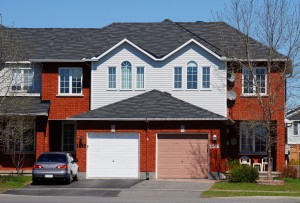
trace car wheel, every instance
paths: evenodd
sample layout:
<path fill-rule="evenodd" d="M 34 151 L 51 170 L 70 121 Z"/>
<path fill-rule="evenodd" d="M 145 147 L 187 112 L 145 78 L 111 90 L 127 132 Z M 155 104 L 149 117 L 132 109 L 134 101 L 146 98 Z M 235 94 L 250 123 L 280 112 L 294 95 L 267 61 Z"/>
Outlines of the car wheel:
<path fill-rule="evenodd" d="M 38 178 L 32 178 L 32 185 L 37 185 L 39 183 Z"/>
<path fill-rule="evenodd" d="M 67 179 L 66 178 L 66 183 L 69 184 L 71 184 L 73 180 L 72 174 L 71 173 Z"/>
<path fill-rule="evenodd" d="M 78 181 L 78 172 L 73 178 L 74 181 Z"/>

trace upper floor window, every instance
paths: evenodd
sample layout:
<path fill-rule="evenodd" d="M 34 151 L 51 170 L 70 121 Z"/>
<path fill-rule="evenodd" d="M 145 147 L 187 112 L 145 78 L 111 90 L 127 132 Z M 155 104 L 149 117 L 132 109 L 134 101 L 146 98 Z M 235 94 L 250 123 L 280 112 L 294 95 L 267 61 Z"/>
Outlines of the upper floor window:
<path fill-rule="evenodd" d="M 175 67 L 174 70 L 174 89 L 181 89 L 182 87 L 182 67 Z"/>
<path fill-rule="evenodd" d="M 209 89 L 210 87 L 210 67 L 202 67 L 202 88 L 205 89 Z"/>
<path fill-rule="evenodd" d="M 300 122 L 298 121 L 294 121 L 293 124 L 293 135 L 299 135 L 299 124 Z"/>
<path fill-rule="evenodd" d="M 126 61 L 124 61 L 123 63 L 122 61 L 121 68 L 121 72 L 122 76 L 121 81 L 122 79 L 121 84 L 121 89 L 125 90 L 129 90 L 132 89 L 132 66 L 130 62 Z"/>
<path fill-rule="evenodd" d="M 137 70 L 136 75 L 136 89 L 144 89 L 144 67 L 137 67 L 136 72 Z"/>
<path fill-rule="evenodd" d="M 253 74 L 248 68 L 243 68 L 243 94 L 251 94 L 258 93 L 265 94 L 266 92 L 266 68 L 260 67 L 256 67 L 258 68 L 254 68 Z M 257 87 L 256 85 L 257 82 Z"/>
<path fill-rule="evenodd" d="M 108 88 L 111 89 L 116 89 L 116 67 L 109 67 L 108 70 Z"/>
<path fill-rule="evenodd" d="M 192 61 L 187 64 L 187 89 L 197 89 L 198 87 L 197 88 L 198 80 L 198 67 L 196 62 L 195 62 Z"/>
<path fill-rule="evenodd" d="M 265 153 L 266 151 L 267 130 L 262 124 L 251 124 L 246 122 L 242 122 L 240 126 L 240 152 L 243 153 Z"/>
<path fill-rule="evenodd" d="M 72 94 L 79 95 L 77 94 L 82 94 L 82 68 L 59 68 L 59 94 L 74 95 Z"/>
<path fill-rule="evenodd" d="M 12 69 L 12 81 L 11 90 L 14 91 L 32 91 L 33 89 L 33 82 L 34 72 L 32 68 L 20 68 L 16 69 Z"/>

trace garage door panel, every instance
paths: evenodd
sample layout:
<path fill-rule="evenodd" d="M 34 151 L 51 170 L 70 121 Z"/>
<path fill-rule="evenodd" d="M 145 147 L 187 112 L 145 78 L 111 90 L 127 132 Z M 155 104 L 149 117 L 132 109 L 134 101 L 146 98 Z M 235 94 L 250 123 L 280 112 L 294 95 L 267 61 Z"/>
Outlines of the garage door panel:
<path fill-rule="evenodd" d="M 138 178 L 139 158 L 139 135 L 135 133 L 134 134 L 124 133 L 88 133 L 88 138 L 87 145 L 88 143 L 87 156 L 87 177 L 90 178 Z"/>
<path fill-rule="evenodd" d="M 176 134 L 174 135 L 170 134 L 168 135 L 158 135 L 158 147 L 157 151 L 158 155 L 158 177 L 161 178 L 206 178 L 208 171 L 208 161 L 207 146 L 208 144 L 207 135 L 199 135 L 195 134 L 191 135 L 180 135 Z"/>

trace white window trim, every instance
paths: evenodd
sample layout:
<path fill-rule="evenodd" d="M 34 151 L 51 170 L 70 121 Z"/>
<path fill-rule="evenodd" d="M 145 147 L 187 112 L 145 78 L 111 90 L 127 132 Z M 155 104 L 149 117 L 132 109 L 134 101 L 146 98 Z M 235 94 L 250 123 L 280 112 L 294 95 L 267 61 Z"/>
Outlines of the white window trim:
<path fill-rule="evenodd" d="M 265 152 L 255 152 L 255 138 L 256 140 L 255 134 L 255 130 L 252 131 L 252 138 L 253 136 L 252 142 L 252 146 L 254 151 L 250 152 L 251 151 L 247 152 L 242 152 L 242 128 L 245 127 L 243 128 L 247 127 L 247 125 L 246 127 L 247 123 L 240 123 L 239 138 L 239 154 L 250 154 L 248 155 L 256 154 L 263 155 L 267 153 Z M 254 133 L 254 137 L 253 135 Z"/>
<path fill-rule="evenodd" d="M 139 90 L 137 91 L 141 90 L 145 90 L 146 88 L 146 73 L 145 69 L 146 70 L 144 66 L 136 66 L 135 71 L 135 90 Z M 144 82 L 144 88 L 138 88 L 137 85 L 137 74 L 138 76 L 137 72 L 138 68 L 143 68 L 144 69 L 144 79 L 143 84 Z"/>
<path fill-rule="evenodd" d="M 292 129 L 291 128 L 292 133 L 291 133 L 293 137 L 298 137 L 300 134 L 300 122 L 298 121 L 293 121 L 293 123 L 291 127 Z M 299 134 L 294 134 L 294 124 L 297 123 L 298 133 Z"/>
<path fill-rule="evenodd" d="M 83 96 L 83 71 L 82 67 L 59 67 L 58 72 L 58 96 Z M 69 93 L 60 93 L 60 70 L 63 69 L 80 69 L 81 71 L 81 93 L 72 93 L 72 82 L 71 75 L 69 75 Z"/>
<path fill-rule="evenodd" d="M 32 85 L 32 89 L 30 90 L 23 90 L 24 86 L 24 81 L 21 82 L 21 90 L 12 90 L 12 88 L 13 84 L 11 83 L 9 90 L 10 88 L 10 92 L 16 92 L 25 93 L 29 93 L 34 92 L 35 86 L 34 88 L 34 83 L 35 71 L 34 67 L 19 67 L 17 68 L 12 68 L 12 70 L 20 70 L 23 72 L 22 75 L 22 79 L 23 77 L 24 79 L 24 71 L 21 70 L 25 70 L 32 70 L 33 72 Z M 13 74 L 12 75 L 13 77 Z"/>
<path fill-rule="evenodd" d="M 120 91 L 132 91 L 133 89 L 134 80 L 133 79 L 135 78 L 133 78 L 135 74 L 133 74 L 133 66 L 131 62 L 127 60 L 123 61 L 122 61 L 120 65 Z M 131 65 L 131 88 L 125 89 L 123 89 L 122 84 L 123 80 L 122 82 L 123 77 L 122 68 L 122 63 L 125 62 L 126 62 L 126 61 L 130 63 Z"/>
<path fill-rule="evenodd" d="M 183 83 L 184 74 L 184 70 L 182 66 L 174 66 L 173 69 L 172 80 L 172 84 L 173 90 L 177 91 L 181 91 L 185 88 L 183 88 L 184 82 Z M 181 88 L 175 88 L 175 69 L 177 68 L 181 68 Z"/>
<path fill-rule="evenodd" d="M 117 66 L 108 66 L 107 69 L 107 75 L 106 73 L 107 77 L 107 90 L 118 90 L 118 71 Z M 111 68 L 115 68 L 116 72 L 116 87 L 114 88 L 110 88 L 109 85 L 109 69 Z"/>
<path fill-rule="evenodd" d="M 257 96 L 255 83 L 254 82 L 255 79 L 253 77 L 253 93 L 244 93 L 244 71 L 245 67 L 243 67 L 242 70 L 242 96 Z M 263 96 L 267 96 L 267 73 L 266 71 L 265 78 L 265 89 L 266 89 L 265 93 L 262 93 L 259 95 Z M 254 67 L 254 71 L 259 68 L 262 68 L 266 69 L 266 67 Z M 256 78 L 256 75 L 255 76 Z"/>
<path fill-rule="evenodd" d="M 199 80 L 201 84 L 201 90 L 204 91 L 211 91 L 212 89 L 212 81 L 211 83 L 212 79 L 211 77 L 212 75 L 212 70 L 211 66 L 202 66 L 201 69 L 201 74 L 200 72 L 201 78 L 200 80 Z M 204 88 L 203 85 L 203 69 L 205 68 L 209 68 L 210 70 L 210 81 L 209 79 L 210 87 L 208 88 Z"/>
<path fill-rule="evenodd" d="M 77 126 L 75 122 L 69 121 L 62 121 L 61 136 L 61 151 L 65 152 L 72 153 L 76 152 L 76 132 Z M 73 151 L 64 151 L 64 126 L 66 124 L 73 124 L 74 126 L 74 147 Z"/>

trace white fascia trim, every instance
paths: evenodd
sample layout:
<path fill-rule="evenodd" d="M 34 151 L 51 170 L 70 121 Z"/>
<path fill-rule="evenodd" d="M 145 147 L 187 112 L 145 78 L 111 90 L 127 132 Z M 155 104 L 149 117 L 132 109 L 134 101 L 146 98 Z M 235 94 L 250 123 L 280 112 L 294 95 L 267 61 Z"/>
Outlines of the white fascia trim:
<path fill-rule="evenodd" d="M 97 57 L 94 57 L 90 59 L 82 59 L 85 61 L 98 61 L 98 60 L 106 55 L 124 43 L 128 43 L 129 44 L 149 57 L 155 61 L 163 61 L 178 51 L 186 46 L 191 43 L 194 43 L 202 48 L 214 56 L 218 59 L 223 61 L 226 60 L 226 57 L 221 57 L 213 52 L 197 41 L 193 39 L 188 40 L 188 41 L 177 48 L 162 58 L 157 58 L 150 54 L 133 43 L 129 40 L 125 38 L 102 54 Z"/>
<path fill-rule="evenodd" d="M 0 113 L 1 116 L 48 116 L 48 113 L 42 112 L 38 113 L 26 113 L 28 114 L 24 113 Z"/>
<path fill-rule="evenodd" d="M 226 118 L 190 118 L 68 118 L 65 120 L 83 120 L 106 121 L 178 121 L 176 120 L 184 121 L 189 120 L 196 121 L 194 120 L 211 121 L 227 121 L 230 119 Z"/>
<path fill-rule="evenodd" d="M 69 59 L 71 60 L 65 59 L 30 59 L 30 62 L 85 62 L 82 60 L 73 60 Z"/>
<path fill-rule="evenodd" d="M 9 64 L 29 64 L 32 62 L 28 61 L 7 61 L 4 63 Z"/>

